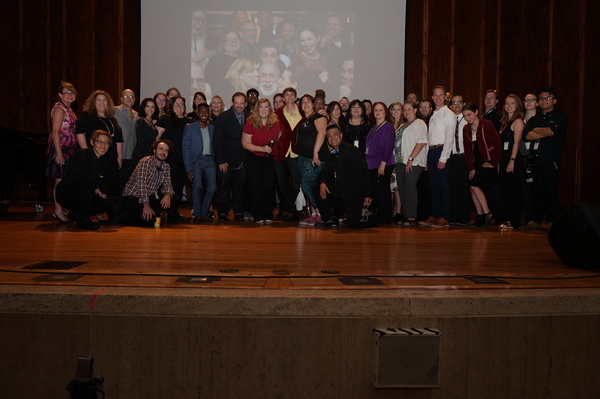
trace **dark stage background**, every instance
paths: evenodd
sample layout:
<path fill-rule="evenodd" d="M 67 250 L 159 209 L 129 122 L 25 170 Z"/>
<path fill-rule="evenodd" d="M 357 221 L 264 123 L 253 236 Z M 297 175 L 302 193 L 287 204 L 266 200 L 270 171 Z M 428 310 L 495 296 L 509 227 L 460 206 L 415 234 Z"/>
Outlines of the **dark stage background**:
<path fill-rule="evenodd" d="M 436 83 L 446 85 L 450 90 L 481 106 L 483 92 L 489 88 L 499 88 L 501 99 L 513 92 L 521 96 L 547 85 L 555 86 L 560 97 L 556 107 L 569 115 L 568 137 L 565 143 L 560 185 L 560 203 L 565 206 L 574 202 L 600 200 L 600 189 L 593 175 L 597 169 L 595 161 L 600 144 L 593 104 L 585 109 L 586 102 L 591 103 L 600 89 L 597 73 L 600 68 L 600 37 L 595 31 L 600 2 L 588 0 L 559 1 L 555 0 L 499 0 L 495 1 L 471 0 L 408 0 L 405 84 L 406 92 L 414 91 L 422 96 L 430 97 L 431 89 Z M 139 99 L 155 93 L 140 93 L 140 1 L 124 0 L 81 1 L 69 0 L 34 2 L 23 0 L 9 0 L 0 5 L 0 41 L 3 54 L 0 70 L 3 82 L 3 94 L 0 98 L 0 127 L 23 131 L 44 133 L 49 131 L 48 112 L 55 101 L 58 84 L 62 79 L 72 82 L 78 90 L 79 108 L 92 90 L 105 89 L 117 103 L 122 89 L 133 88 Z M 382 56 L 394 49 L 394 38 L 381 35 Z M 371 97 L 375 101 L 378 95 L 374 92 Z"/>

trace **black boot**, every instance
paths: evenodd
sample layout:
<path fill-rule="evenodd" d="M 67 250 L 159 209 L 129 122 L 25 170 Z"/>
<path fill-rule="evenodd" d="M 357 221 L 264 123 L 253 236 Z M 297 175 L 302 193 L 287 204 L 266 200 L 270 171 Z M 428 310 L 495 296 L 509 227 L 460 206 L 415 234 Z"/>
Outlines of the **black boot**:
<path fill-rule="evenodd" d="M 470 225 L 476 227 L 480 227 L 483 223 L 484 219 L 484 215 L 482 214 L 478 214 L 476 220 Z"/>
<path fill-rule="evenodd" d="M 484 228 L 491 224 L 493 220 L 493 216 L 490 211 L 487 214 L 483 215 L 482 214 L 483 218 L 482 224 L 478 227 Z"/>

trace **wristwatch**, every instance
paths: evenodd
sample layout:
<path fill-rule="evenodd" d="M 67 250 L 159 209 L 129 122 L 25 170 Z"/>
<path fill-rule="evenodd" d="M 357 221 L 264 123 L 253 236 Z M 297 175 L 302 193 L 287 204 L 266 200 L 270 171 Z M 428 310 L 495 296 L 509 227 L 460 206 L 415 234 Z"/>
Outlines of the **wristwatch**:
<path fill-rule="evenodd" d="M 410 157 L 409 156 L 408 161 L 414 161 L 414 158 Z"/>

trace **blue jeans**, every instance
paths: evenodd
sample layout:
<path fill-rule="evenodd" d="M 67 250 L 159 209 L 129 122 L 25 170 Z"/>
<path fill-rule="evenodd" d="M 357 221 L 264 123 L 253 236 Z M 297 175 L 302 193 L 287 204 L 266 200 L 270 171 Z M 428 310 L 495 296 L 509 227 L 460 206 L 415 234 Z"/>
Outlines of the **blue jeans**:
<path fill-rule="evenodd" d="M 212 156 L 202 156 L 194 163 L 192 171 L 193 172 L 192 191 L 193 210 L 195 216 L 205 216 L 208 214 L 209 208 L 216 190 L 216 166 Z M 204 189 L 204 193 L 202 193 L 203 187 Z"/>
<path fill-rule="evenodd" d="M 321 165 L 316 167 L 312 165 L 312 159 L 306 158 L 298 155 L 298 167 L 300 174 L 300 185 L 305 196 L 308 200 L 311 206 L 316 209 L 318 208 L 317 202 L 313 195 L 313 191 L 316 184 L 319 176 L 326 162 L 321 162 Z"/>
<path fill-rule="evenodd" d="M 438 162 L 442 153 L 443 147 L 432 149 L 430 149 L 428 153 L 428 161 L 429 181 L 431 193 L 431 206 L 432 210 L 431 215 L 436 218 L 443 218 L 449 220 L 450 216 L 450 197 L 448 165 L 443 169 L 438 169 Z"/>

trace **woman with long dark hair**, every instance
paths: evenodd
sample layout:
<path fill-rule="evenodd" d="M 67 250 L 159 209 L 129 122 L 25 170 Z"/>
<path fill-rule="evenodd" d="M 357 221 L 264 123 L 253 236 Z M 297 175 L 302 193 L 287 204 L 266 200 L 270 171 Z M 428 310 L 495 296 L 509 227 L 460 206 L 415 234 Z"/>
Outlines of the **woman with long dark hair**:
<path fill-rule="evenodd" d="M 298 167 L 300 174 L 300 185 L 303 193 L 309 202 L 310 212 L 310 216 L 299 222 L 303 225 L 313 225 L 320 221 L 320 215 L 314 194 L 314 190 L 319 176 L 324 166 L 324 161 L 328 156 L 327 145 L 324 144 L 327 124 L 326 118 L 315 110 L 314 103 L 314 99 L 311 95 L 305 94 L 301 99 L 301 103 L 302 111 L 306 114 L 306 119 L 297 130 L 296 151 L 298 155 Z"/>
<path fill-rule="evenodd" d="M 159 115 L 157 104 L 153 98 L 146 98 L 141 101 L 139 116 L 140 116 L 136 122 L 136 145 L 134 148 L 132 156 L 132 162 L 136 165 L 144 157 L 150 154 L 152 144 L 156 139 L 158 133 L 156 129 L 155 124 L 159 118 L 158 113 Z"/>
<path fill-rule="evenodd" d="M 489 209 L 487 200 L 483 190 L 487 187 L 497 183 L 498 177 L 498 168 L 501 152 L 501 144 L 499 136 L 491 121 L 479 117 L 476 104 L 467 104 L 462 112 L 467 123 L 463 129 L 465 156 L 469 173 L 469 180 L 471 180 L 471 196 L 477 212 L 477 218 L 474 224 L 477 227 L 485 227 L 492 222 L 493 218 L 492 214 Z"/>
<path fill-rule="evenodd" d="M 169 221 L 181 221 L 185 218 L 179 213 L 181 198 L 186 179 L 186 173 L 182 153 L 183 131 L 186 125 L 194 122 L 186 116 L 185 99 L 180 96 L 176 96 L 171 99 L 170 114 L 160 118 L 156 124 L 156 128 L 158 132 L 157 139 L 169 139 L 173 144 L 173 151 L 169 153 L 168 162 L 170 166 L 173 190 L 175 194 L 171 201 L 171 206 L 168 212 L 167 217 Z"/>

